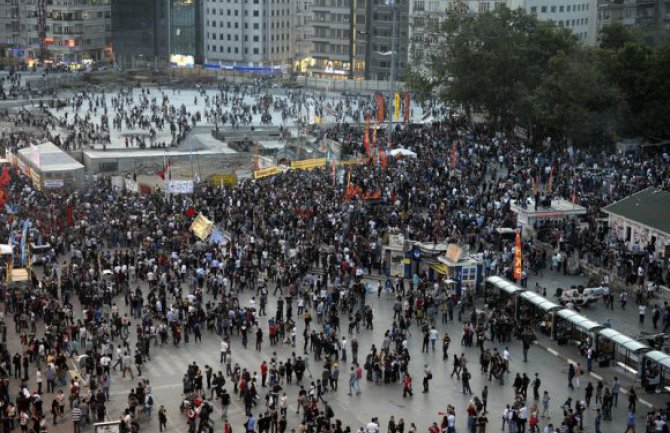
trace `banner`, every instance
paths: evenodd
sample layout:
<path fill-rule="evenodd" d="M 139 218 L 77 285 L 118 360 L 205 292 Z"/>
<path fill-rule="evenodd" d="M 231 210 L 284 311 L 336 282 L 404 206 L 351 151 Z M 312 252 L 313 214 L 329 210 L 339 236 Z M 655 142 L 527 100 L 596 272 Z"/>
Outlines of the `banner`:
<path fill-rule="evenodd" d="M 229 186 L 235 186 L 237 183 L 237 174 L 222 174 L 220 175 L 215 175 L 211 176 L 210 181 L 212 185 L 216 186 L 220 186 L 224 185 Z"/>
<path fill-rule="evenodd" d="M 112 190 L 119 191 L 123 191 L 124 187 L 124 177 L 122 176 L 111 176 L 111 184 Z M 46 184 L 45 187 L 46 189 Z"/>
<path fill-rule="evenodd" d="M 139 193 L 139 187 L 137 183 L 137 182 L 132 179 L 128 178 L 125 178 L 124 181 L 126 191 L 132 192 L 135 193 Z"/>
<path fill-rule="evenodd" d="M 365 164 L 368 160 L 367 158 L 359 158 L 361 159 L 343 160 L 335 161 L 336 165 L 345 167 Z"/>
<path fill-rule="evenodd" d="M 403 119 L 404 123 L 409 123 L 410 121 L 410 114 L 411 104 L 409 92 L 405 92 L 404 95 Z"/>
<path fill-rule="evenodd" d="M 258 179 L 278 174 L 282 171 L 276 166 L 270 166 L 272 167 L 263 168 L 265 169 L 254 170 L 253 175 L 254 175 L 254 179 Z"/>
<path fill-rule="evenodd" d="M 398 121 L 399 120 L 400 112 L 400 93 L 395 93 L 394 98 L 394 121 Z"/>
<path fill-rule="evenodd" d="M 166 180 L 165 183 L 165 192 L 173 194 L 189 194 L 193 193 L 194 189 L 194 184 L 193 180 Z"/>
<path fill-rule="evenodd" d="M 452 143 L 451 162 L 451 166 L 452 170 L 456 168 L 457 160 L 457 142 L 455 139 Z"/>
<path fill-rule="evenodd" d="M 384 119 L 384 98 L 381 94 L 377 96 L 377 122 L 381 123 Z"/>
<path fill-rule="evenodd" d="M 307 123 L 311 125 L 315 124 L 316 122 L 316 118 L 315 107 L 313 103 L 308 105 Z"/>
<path fill-rule="evenodd" d="M 309 169 L 316 168 L 325 167 L 327 160 L 326 158 L 319 158 L 315 159 L 311 159 L 298 161 L 291 161 L 291 168 L 296 170 L 299 169 Z"/>
<path fill-rule="evenodd" d="M 196 236 L 203 240 L 207 239 L 211 233 L 214 225 L 213 222 L 208 219 L 200 213 L 195 219 L 191 225 L 191 229 Z"/>
<path fill-rule="evenodd" d="M 513 275 L 514 279 L 518 282 L 522 277 L 522 253 L 521 234 L 519 230 L 517 230 L 515 244 L 515 249 L 513 269 Z"/>

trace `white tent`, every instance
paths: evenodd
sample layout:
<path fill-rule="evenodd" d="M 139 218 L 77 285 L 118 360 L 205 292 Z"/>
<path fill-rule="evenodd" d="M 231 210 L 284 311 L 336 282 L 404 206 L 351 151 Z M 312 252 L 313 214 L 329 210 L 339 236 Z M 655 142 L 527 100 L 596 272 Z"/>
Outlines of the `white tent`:
<path fill-rule="evenodd" d="M 399 148 L 388 151 L 391 156 L 395 157 L 399 155 L 405 157 L 411 157 L 416 158 L 417 154 L 405 148 Z"/>

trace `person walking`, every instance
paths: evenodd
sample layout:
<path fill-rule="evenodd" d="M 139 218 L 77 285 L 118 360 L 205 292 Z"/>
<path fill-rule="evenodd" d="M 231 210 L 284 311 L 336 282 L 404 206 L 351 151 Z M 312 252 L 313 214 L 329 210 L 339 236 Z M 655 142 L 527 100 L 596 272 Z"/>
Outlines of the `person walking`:
<path fill-rule="evenodd" d="M 429 391 L 429 382 L 432 378 L 432 373 L 427 363 L 424 366 L 423 388 L 423 393 L 428 393 Z"/>
<path fill-rule="evenodd" d="M 621 384 L 618 378 L 619 377 L 614 377 L 614 379 L 611 390 L 612 402 L 614 407 L 618 407 L 618 401 L 619 393 L 621 388 Z"/>
<path fill-rule="evenodd" d="M 355 390 L 357 396 L 360 394 L 360 390 L 358 388 L 357 372 L 354 366 L 352 366 L 350 370 L 349 385 L 349 391 L 348 395 L 351 396 Z"/>
<path fill-rule="evenodd" d="M 73 433 L 81 433 L 81 428 L 82 412 L 78 404 L 77 404 L 73 406 L 71 413 L 71 417 L 73 424 Z"/>
<path fill-rule="evenodd" d="M 594 427 L 595 433 L 601 433 L 601 428 L 600 430 L 601 422 L 601 417 L 602 419 L 601 413 L 601 409 L 599 408 L 598 407 L 596 416 L 594 420 Z"/>
<path fill-rule="evenodd" d="M 630 410 L 627 415 L 626 422 L 626 429 L 624 433 L 628 433 L 629 432 L 635 433 L 635 412 L 634 410 Z"/>
<path fill-rule="evenodd" d="M 159 432 L 163 432 L 164 428 L 166 430 L 167 417 L 166 413 L 166 409 L 164 405 L 161 405 L 158 411 L 159 431 Z"/>
<path fill-rule="evenodd" d="M 549 406 L 551 399 L 550 395 L 549 395 L 548 391 L 545 390 L 543 394 L 542 401 L 542 411 L 541 418 L 548 417 L 549 411 Z"/>

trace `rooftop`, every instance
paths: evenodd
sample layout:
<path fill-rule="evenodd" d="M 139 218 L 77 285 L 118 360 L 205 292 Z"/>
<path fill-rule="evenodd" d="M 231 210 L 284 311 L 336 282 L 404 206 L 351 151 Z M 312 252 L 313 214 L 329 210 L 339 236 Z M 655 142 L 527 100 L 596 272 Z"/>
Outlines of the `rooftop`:
<path fill-rule="evenodd" d="M 39 153 L 39 164 L 38 169 L 43 172 L 64 171 L 82 169 L 85 167 L 73 158 L 67 153 L 51 142 L 47 142 L 36 146 Z M 18 151 L 26 161 L 31 161 L 31 165 L 35 165 L 32 161 L 30 147 L 25 147 Z"/>
<path fill-rule="evenodd" d="M 650 187 L 603 208 L 606 213 L 620 216 L 664 233 L 670 234 L 670 192 Z"/>

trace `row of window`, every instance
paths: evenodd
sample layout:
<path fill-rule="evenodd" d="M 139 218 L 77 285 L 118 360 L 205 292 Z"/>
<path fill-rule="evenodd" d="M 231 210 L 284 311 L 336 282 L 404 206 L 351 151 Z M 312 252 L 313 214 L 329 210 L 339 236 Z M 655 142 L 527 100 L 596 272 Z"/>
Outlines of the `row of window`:
<path fill-rule="evenodd" d="M 545 6 L 540 7 L 540 13 L 546 13 L 549 11 L 552 13 L 576 12 L 589 11 L 589 6 L 588 2 L 583 4 L 553 6 L 549 7 Z M 537 14 L 538 10 L 538 7 L 534 6 L 529 9 L 531 13 Z"/>
<path fill-rule="evenodd" d="M 268 0 L 244 0 L 245 5 L 246 4 L 250 3 L 257 4 L 267 4 Z M 290 0 L 269 0 L 269 4 L 286 4 L 290 3 Z M 218 0 L 218 3 L 239 3 L 239 0 Z M 217 0 L 209 0 L 208 3 L 217 3 Z"/>
<path fill-rule="evenodd" d="M 289 28 L 290 26 L 289 21 L 282 21 L 278 22 L 270 22 L 270 29 L 280 29 Z M 239 24 L 236 20 L 233 24 L 231 21 L 227 21 L 225 27 L 230 29 L 234 23 L 234 28 L 238 28 Z M 218 22 L 206 20 L 206 26 L 210 27 L 216 28 Z M 252 24 L 252 28 L 258 30 L 261 24 L 256 22 Z M 218 27 L 224 28 L 224 21 L 219 21 Z M 244 22 L 244 28 L 248 30 L 248 23 Z M 267 28 L 266 27 L 265 23 L 263 23 L 263 29 Z"/>
<path fill-rule="evenodd" d="M 225 38 L 223 33 L 219 33 L 218 40 L 239 41 L 239 35 L 235 34 L 233 35 L 227 34 Z M 289 34 L 274 35 L 270 35 L 270 39 L 272 42 L 277 41 L 289 41 Z M 206 40 L 217 40 L 217 34 L 206 32 Z M 260 42 L 260 35 L 252 35 L 252 42 Z M 244 35 L 244 41 L 248 41 L 249 35 Z"/>
<path fill-rule="evenodd" d="M 223 16 L 239 16 L 239 9 L 226 9 L 224 15 L 224 9 L 219 8 L 218 11 L 218 15 Z M 289 11 L 283 8 L 275 11 L 273 8 L 270 12 L 271 17 L 278 16 L 289 16 Z M 212 9 L 206 8 L 206 16 L 213 16 L 217 15 L 217 9 L 213 8 Z M 252 16 L 257 17 L 261 16 L 260 10 L 252 10 Z M 249 11 L 245 10 L 244 12 L 244 16 L 249 16 Z M 266 16 L 266 12 L 264 9 L 262 16 Z"/>
<path fill-rule="evenodd" d="M 239 47 L 224 46 L 218 45 L 207 45 L 207 51 L 210 53 L 214 53 L 218 52 L 220 53 L 235 54 L 239 54 Z M 289 53 L 289 46 L 280 46 L 278 47 L 271 47 L 270 50 L 271 54 L 280 54 Z M 258 47 L 252 47 L 252 55 L 259 55 L 262 50 Z M 247 55 L 249 54 L 249 48 L 244 48 L 244 54 Z M 262 51 L 265 56 L 266 50 L 264 47 Z"/>

